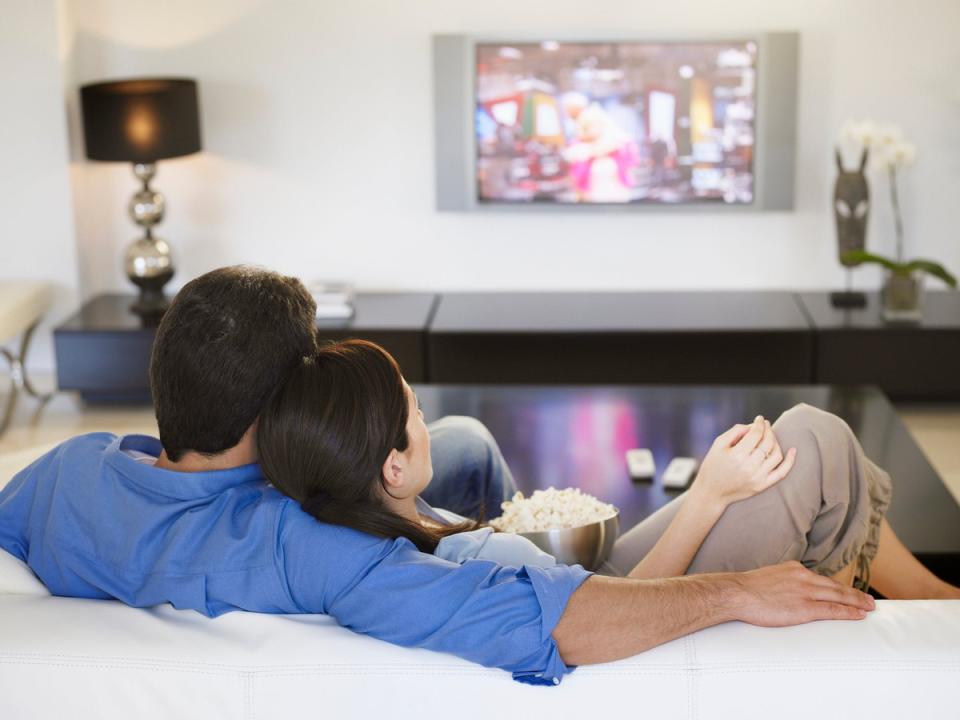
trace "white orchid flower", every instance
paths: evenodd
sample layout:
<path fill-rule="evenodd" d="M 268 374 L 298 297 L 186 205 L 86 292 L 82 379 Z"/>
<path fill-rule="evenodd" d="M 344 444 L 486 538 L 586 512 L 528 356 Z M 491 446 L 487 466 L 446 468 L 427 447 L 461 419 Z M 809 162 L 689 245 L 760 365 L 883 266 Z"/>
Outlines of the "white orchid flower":
<path fill-rule="evenodd" d="M 868 148 L 876 144 L 878 137 L 878 129 L 876 124 L 871 120 L 864 120 L 857 124 L 856 133 L 860 142 L 863 146 Z"/>
<path fill-rule="evenodd" d="M 916 155 L 916 148 L 914 144 L 901 141 L 891 146 L 889 154 L 894 165 L 898 167 L 906 167 L 914 162 Z"/>
<path fill-rule="evenodd" d="M 844 142 L 862 148 L 868 148 L 877 143 L 878 135 L 878 130 L 876 124 L 870 120 L 855 121 L 851 119 L 846 121 L 842 127 L 841 132 L 841 137 Z"/>
<path fill-rule="evenodd" d="M 880 145 L 874 157 L 875 163 L 877 168 L 882 170 L 899 169 L 904 168 L 910 165 L 914 162 L 916 155 L 916 147 L 912 143 L 900 141 L 889 144 Z"/>
<path fill-rule="evenodd" d="M 896 164 L 888 148 L 881 146 L 871 155 L 871 168 L 885 172 L 892 168 L 897 168 Z"/>
<path fill-rule="evenodd" d="M 849 146 L 871 149 L 871 166 L 881 170 L 897 169 L 912 165 L 916 156 L 916 147 L 911 143 L 904 141 L 902 128 L 895 124 L 886 124 L 880 125 L 869 119 L 857 121 L 851 120 L 846 121 L 842 127 L 841 134 L 843 142 Z"/>
<path fill-rule="evenodd" d="M 903 134 L 900 127 L 893 124 L 880 126 L 877 130 L 877 144 L 892 147 L 903 141 Z"/>

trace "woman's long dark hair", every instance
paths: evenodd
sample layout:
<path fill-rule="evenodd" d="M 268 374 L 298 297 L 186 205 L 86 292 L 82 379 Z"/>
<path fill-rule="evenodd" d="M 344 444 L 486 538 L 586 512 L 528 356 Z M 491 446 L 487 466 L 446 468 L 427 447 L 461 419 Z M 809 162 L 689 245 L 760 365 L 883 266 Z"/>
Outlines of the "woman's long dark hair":
<path fill-rule="evenodd" d="M 408 405 L 401 373 L 396 361 L 382 347 L 364 340 L 350 340 L 325 346 L 291 372 L 262 410 L 256 430 L 259 460 L 266 478 L 280 491 L 299 502 L 304 510 L 323 522 L 340 525 L 385 538 L 407 537 L 423 552 L 432 553 L 443 536 L 480 527 L 473 521 L 439 529 L 427 528 L 392 512 L 382 501 L 382 467 L 393 448 L 403 453 L 407 448 Z"/>

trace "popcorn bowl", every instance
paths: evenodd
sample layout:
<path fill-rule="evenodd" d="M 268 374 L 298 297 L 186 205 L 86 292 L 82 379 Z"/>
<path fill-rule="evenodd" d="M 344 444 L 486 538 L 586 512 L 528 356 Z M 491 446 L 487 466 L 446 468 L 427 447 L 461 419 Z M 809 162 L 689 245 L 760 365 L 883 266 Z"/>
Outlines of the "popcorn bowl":
<path fill-rule="evenodd" d="M 516 533 L 529 539 L 543 551 L 555 557 L 558 563 L 566 565 L 578 564 L 589 570 L 596 570 L 609 556 L 619 533 L 619 510 L 604 519 L 580 526 L 571 528 L 552 529 L 534 532 L 522 532 Z"/>

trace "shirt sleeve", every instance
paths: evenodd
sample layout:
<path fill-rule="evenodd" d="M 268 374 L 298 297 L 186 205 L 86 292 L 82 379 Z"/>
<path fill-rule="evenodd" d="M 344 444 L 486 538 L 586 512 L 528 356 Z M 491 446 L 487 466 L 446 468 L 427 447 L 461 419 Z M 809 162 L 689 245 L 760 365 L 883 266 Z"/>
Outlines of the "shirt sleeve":
<path fill-rule="evenodd" d="M 25 526 L 31 500 L 29 490 L 25 488 L 29 474 L 28 470 L 24 470 L 15 475 L 6 486 L 0 489 L 0 547 L 16 557 L 22 561 L 26 561 L 27 554 Z"/>
<path fill-rule="evenodd" d="M 0 478 L 0 547 L 26 563 L 28 552 L 28 533 L 31 513 L 34 509 L 39 477 L 43 477 L 50 465 L 57 461 L 62 452 L 63 444 L 49 451 L 18 472 L 4 485 L 5 478 Z"/>
<path fill-rule="evenodd" d="M 508 670 L 520 682 L 555 685 L 571 670 L 563 661 L 552 635 L 571 595 L 591 575 L 580 566 L 504 567 L 487 560 L 471 560 L 461 565 L 421 552 L 407 539 L 386 540 L 345 528 L 320 523 L 291 503 L 283 512 L 279 548 L 281 566 L 293 601 L 306 613 L 328 613 L 343 626 L 401 646 L 420 647 L 450 653 L 485 666 Z"/>

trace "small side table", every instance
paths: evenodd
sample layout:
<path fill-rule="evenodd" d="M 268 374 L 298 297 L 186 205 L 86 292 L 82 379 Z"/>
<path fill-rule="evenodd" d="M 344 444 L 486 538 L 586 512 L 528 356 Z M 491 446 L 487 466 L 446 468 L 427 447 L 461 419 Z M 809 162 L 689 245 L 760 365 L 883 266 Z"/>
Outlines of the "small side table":
<path fill-rule="evenodd" d="M 839 309 L 831 306 L 828 292 L 806 292 L 797 295 L 815 330 L 815 382 L 836 385 L 857 385 L 870 384 L 878 386 L 893 400 L 960 400 L 960 292 L 933 291 L 926 294 L 922 321 L 916 324 L 888 323 L 881 318 L 879 293 L 867 293 L 867 307 L 858 309 Z"/>
<path fill-rule="evenodd" d="M 47 283 L 34 281 L 1 281 L 0 286 L 0 342 L 20 336 L 19 351 L 12 351 L 4 347 L 0 347 L 0 356 L 4 357 L 9 365 L 12 382 L 11 390 L 0 416 L 0 436 L 10 424 L 20 391 L 25 391 L 30 395 L 43 401 L 49 399 L 50 395 L 38 393 L 31 383 L 26 370 L 26 359 L 32 337 L 38 324 L 49 308 L 52 300 L 52 289 Z"/>
<path fill-rule="evenodd" d="M 135 296 L 123 294 L 107 294 L 94 297 L 76 313 L 55 329 L 54 334 L 59 389 L 79 391 L 82 399 L 89 404 L 150 404 L 149 367 L 157 321 L 145 322 L 130 310 Z M 410 382 L 426 381 L 426 330 L 436 299 L 432 293 L 359 293 L 356 298 L 354 317 L 346 321 L 318 321 L 318 337 L 322 340 L 339 340 L 351 337 L 365 338 L 382 345 L 394 355 Z"/>

